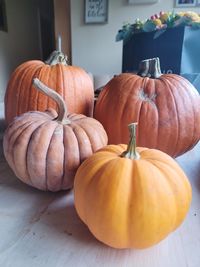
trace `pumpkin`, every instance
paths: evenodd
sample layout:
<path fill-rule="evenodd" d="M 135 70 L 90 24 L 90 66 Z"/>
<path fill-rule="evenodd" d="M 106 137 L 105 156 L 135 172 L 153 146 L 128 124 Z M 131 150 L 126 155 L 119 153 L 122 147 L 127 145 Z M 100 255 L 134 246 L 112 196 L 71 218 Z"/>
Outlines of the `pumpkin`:
<path fill-rule="evenodd" d="M 108 135 L 108 144 L 128 143 L 129 134 L 126 126 L 133 121 L 138 121 L 137 142 L 139 146 L 158 149 L 174 157 L 176 157 L 191 149 L 200 139 L 200 97 L 198 92 L 190 82 L 181 76 L 174 74 L 161 74 L 159 61 L 158 57 L 153 59 L 145 60 L 141 62 L 138 74 L 128 73 L 123 73 L 113 78 L 103 89 L 98 98 L 95 108 L 94 117 L 102 123 Z"/>
<path fill-rule="evenodd" d="M 78 113 L 88 116 L 93 116 L 94 94 L 93 84 L 90 77 L 82 68 L 74 66 L 69 66 L 67 63 L 67 57 L 62 52 L 54 51 L 46 62 L 43 62 L 39 60 L 30 60 L 18 66 L 11 76 L 6 90 L 5 99 L 5 117 L 7 124 L 11 122 L 14 117 L 26 112 L 34 110 L 44 111 L 49 108 L 57 109 L 54 101 L 49 98 L 35 89 L 32 84 L 33 78 L 38 78 L 47 85 L 52 88 L 56 88 L 56 92 L 60 94 L 64 99 L 70 113 Z"/>
<path fill-rule="evenodd" d="M 180 225 L 185 218 L 191 202 L 191 186 L 186 176 L 174 159 L 162 151 L 140 147 L 136 148 L 135 137 L 135 124 L 130 124 L 131 137 L 128 147 L 124 144 L 116 145 L 109 145 L 99 150 L 81 164 L 76 174 L 74 184 L 75 207 L 80 218 L 84 222 L 95 237 L 102 242 L 114 248 L 147 248 L 157 243 L 163 239 Z"/>
<path fill-rule="evenodd" d="M 98 149 L 107 144 L 107 135 L 101 124 L 95 119 L 79 114 L 68 114 L 65 102 L 60 95 L 46 86 L 36 78 L 33 83 L 35 87 L 55 100 L 58 105 L 58 113 L 51 109 L 46 112 L 34 111 L 28 112 L 16 117 L 9 125 L 5 132 L 3 140 L 3 145 L 5 158 L 17 177 L 25 183 L 42 190 L 57 191 L 72 188 L 75 173 L 79 165 L 89 156 Z"/>

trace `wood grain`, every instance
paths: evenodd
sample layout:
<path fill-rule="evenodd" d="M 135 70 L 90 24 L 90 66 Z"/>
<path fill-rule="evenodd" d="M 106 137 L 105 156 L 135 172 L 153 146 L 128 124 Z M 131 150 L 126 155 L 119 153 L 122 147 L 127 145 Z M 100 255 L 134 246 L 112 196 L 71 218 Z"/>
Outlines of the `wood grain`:
<path fill-rule="evenodd" d="M 95 239 L 90 233 L 86 226 L 81 222 L 76 213 L 73 203 L 73 192 L 69 191 L 58 193 L 43 193 L 24 184 L 17 179 L 7 164 L 3 156 L 1 142 L 0 157 L 0 266 L 5 267 L 21 267 L 25 266 L 34 267 L 65 267 L 144 267 L 200 267 L 200 152 L 200 143 L 192 150 L 177 159 L 178 163 L 182 166 L 191 182 L 193 190 L 193 198 L 191 207 L 188 215 L 185 221 L 178 229 L 157 245 L 148 249 L 142 250 L 117 250 L 106 246 Z"/>

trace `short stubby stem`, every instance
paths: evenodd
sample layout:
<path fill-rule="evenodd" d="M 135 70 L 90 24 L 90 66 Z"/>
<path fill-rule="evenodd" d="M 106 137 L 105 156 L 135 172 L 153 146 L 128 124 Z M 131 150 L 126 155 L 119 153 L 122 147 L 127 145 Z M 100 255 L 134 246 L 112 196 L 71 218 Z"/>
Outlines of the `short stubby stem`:
<path fill-rule="evenodd" d="M 137 74 L 141 76 L 141 77 L 158 78 L 162 75 L 160 67 L 160 61 L 158 57 L 156 58 L 148 59 L 141 61 L 139 65 L 139 69 Z"/>
<path fill-rule="evenodd" d="M 51 66 L 61 63 L 59 64 L 62 64 L 66 66 L 68 65 L 68 59 L 66 55 L 60 51 L 59 51 L 56 50 L 52 52 L 49 57 L 45 62 L 47 64 Z"/>

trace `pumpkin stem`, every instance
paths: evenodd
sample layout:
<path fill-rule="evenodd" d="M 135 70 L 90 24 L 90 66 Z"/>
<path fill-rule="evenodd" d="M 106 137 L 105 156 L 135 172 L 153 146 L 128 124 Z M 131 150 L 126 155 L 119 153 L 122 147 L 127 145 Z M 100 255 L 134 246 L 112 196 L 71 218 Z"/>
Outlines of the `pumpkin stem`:
<path fill-rule="evenodd" d="M 144 60 L 139 63 L 139 70 L 137 74 L 143 77 L 158 78 L 162 75 L 160 67 L 160 61 L 158 57 L 150 59 L 148 59 Z"/>
<path fill-rule="evenodd" d="M 63 55 L 65 54 L 60 51 L 56 50 L 52 52 L 49 57 L 45 62 L 47 64 L 51 66 L 54 65 L 59 64 L 59 63 L 64 65 L 67 66 L 68 64 L 68 59 L 66 55 Z"/>
<path fill-rule="evenodd" d="M 126 151 L 125 151 L 120 155 L 123 157 L 131 159 L 139 159 L 140 157 L 139 153 L 136 150 L 136 128 L 138 123 L 132 123 L 128 125 L 129 130 L 130 134 L 130 140 Z"/>
<path fill-rule="evenodd" d="M 63 124 L 69 124 L 72 122 L 68 119 L 66 119 L 67 115 L 68 114 L 66 105 L 63 99 L 58 93 L 41 82 L 38 78 L 34 78 L 33 80 L 33 84 L 38 90 L 54 100 L 57 103 L 58 107 L 58 116 L 56 120 L 57 121 Z"/>

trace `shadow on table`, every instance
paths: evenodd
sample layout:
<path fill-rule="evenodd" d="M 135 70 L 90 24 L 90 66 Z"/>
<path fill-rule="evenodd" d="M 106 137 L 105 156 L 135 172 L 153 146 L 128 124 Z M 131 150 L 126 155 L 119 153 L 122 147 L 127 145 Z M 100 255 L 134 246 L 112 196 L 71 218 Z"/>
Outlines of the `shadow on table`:
<path fill-rule="evenodd" d="M 75 209 L 73 201 L 73 192 L 69 192 L 71 193 L 65 195 L 59 199 L 59 197 L 51 206 L 46 213 L 45 217 L 43 218 L 43 222 L 53 229 L 51 230 L 55 231 L 54 234 L 61 235 L 63 236 L 64 233 L 68 242 L 70 238 L 70 242 L 77 241 L 78 241 L 82 243 L 95 243 L 99 245 L 100 242 L 93 237 L 88 228 L 80 219 Z"/>
<path fill-rule="evenodd" d="M 190 150 L 177 158 L 176 159 L 177 162 L 183 170 L 191 183 L 193 189 L 196 191 L 200 192 L 200 155 L 199 151 L 200 147 L 200 142 L 198 142 L 195 146 L 195 147 Z"/>

